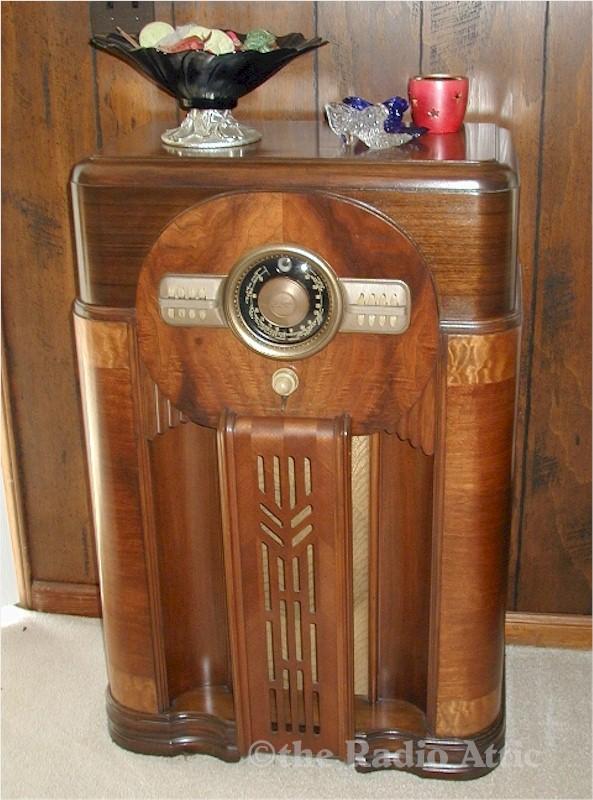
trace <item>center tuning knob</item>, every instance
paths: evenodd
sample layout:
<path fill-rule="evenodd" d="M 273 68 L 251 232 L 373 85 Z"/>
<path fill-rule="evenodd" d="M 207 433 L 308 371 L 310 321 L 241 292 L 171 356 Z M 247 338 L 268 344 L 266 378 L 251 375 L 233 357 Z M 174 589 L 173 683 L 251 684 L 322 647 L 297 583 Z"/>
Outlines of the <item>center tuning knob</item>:
<path fill-rule="evenodd" d="M 276 277 L 265 283 L 259 292 L 258 298 L 260 311 L 269 322 L 279 326 L 288 327 L 297 325 L 305 320 L 310 310 L 309 296 L 304 287 L 295 280 L 287 277 Z"/>
<path fill-rule="evenodd" d="M 234 266 L 225 284 L 225 314 L 231 329 L 249 347 L 263 355 L 283 359 L 303 358 L 317 352 L 331 340 L 339 328 L 342 316 L 342 291 L 336 275 L 326 262 L 316 254 L 293 245 L 282 244 L 263 247 L 250 253 Z"/>

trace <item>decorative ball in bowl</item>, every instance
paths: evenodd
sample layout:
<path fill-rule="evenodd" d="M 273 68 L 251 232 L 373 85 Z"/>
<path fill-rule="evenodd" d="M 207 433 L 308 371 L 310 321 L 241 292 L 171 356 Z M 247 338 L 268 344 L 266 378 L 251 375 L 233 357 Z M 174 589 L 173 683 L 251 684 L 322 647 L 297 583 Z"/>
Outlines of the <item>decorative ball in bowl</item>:
<path fill-rule="evenodd" d="M 148 25 L 136 36 L 122 32 L 94 36 L 91 41 L 93 45 L 120 58 L 154 81 L 163 90 L 176 97 L 181 108 L 189 112 L 181 125 L 164 133 L 161 140 L 171 146 L 204 149 L 243 146 L 259 140 L 262 136 L 258 131 L 240 124 L 231 113 L 240 98 L 258 87 L 297 57 L 328 43 L 319 37 L 306 39 L 300 32 L 277 36 L 263 29 L 242 33 L 231 31 L 213 30 L 196 25 L 188 25 L 175 29 L 165 23 L 155 22 Z"/>

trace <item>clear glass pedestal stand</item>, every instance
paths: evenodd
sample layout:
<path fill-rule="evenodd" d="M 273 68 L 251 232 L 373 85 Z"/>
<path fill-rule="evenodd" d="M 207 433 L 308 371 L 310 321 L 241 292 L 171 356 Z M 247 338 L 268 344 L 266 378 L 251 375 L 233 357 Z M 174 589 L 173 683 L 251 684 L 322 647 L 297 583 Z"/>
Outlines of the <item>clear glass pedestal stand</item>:
<path fill-rule="evenodd" d="M 210 150 L 231 147 L 239 147 L 259 141 L 262 137 L 261 133 L 254 129 L 241 124 L 235 119 L 230 110 L 200 109 L 191 109 L 179 127 L 165 131 L 160 138 L 166 145 L 181 148 Z"/>

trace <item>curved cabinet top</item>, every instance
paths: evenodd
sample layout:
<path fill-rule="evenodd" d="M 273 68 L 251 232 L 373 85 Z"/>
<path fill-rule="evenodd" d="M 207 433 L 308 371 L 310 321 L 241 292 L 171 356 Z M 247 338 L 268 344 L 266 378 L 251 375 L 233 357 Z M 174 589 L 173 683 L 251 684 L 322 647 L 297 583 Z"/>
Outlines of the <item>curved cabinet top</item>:
<path fill-rule="evenodd" d="M 72 183 L 81 301 L 92 305 L 133 308 L 140 269 L 161 231 L 179 215 L 200 202 L 232 192 L 332 193 L 345 199 L 361 202 L 391 220 L 414 241 L 435 279 L 443 324 L 492 324 L 515 312 L 517 180 L 509 132 L 490 124 L 466 124 L 458 134 L 427 135 L 400 148 L 381 151 L 343 149 L 337 136 L 313 122 L 273 122 L 261 123 L 263 141 L 238 153 L 222 151 L 192 156 L 166 152 L 159 139 L 162 126 L 150 125 L 74 167 Z"/>
<path fill-rule="evenodd" d="M 515 160 L 509 132 L 492 124 L 467 123 L 457 134 L 426 135 L 403 147 L 377 151 L 367 150 L 364 146 L 346 150 L 329 128 L 312 122 L 276 121 L 256 123 L 264 135 L 261 143 L 243 148 L 181 157 L 173 148 L 165 149 L 160 140 L 161 128 L 153 124 L 109 145 L 74 168 L 72 180 L 76 186 L 153 186 L 157 169 L 161 187 L 208 186 L 223 173 L 231 181 L 245 181 L 255 168 L 259 174 L 276 172 L 281 165 L 289 166 L 291 175 L 282 173 L 280 177 L 288 182 L 286 188 L 316 180 L 314 171 L 324 171 L 326 188 L 396 188 L 411 191 L 436 191 L 486 193 L 512 190 L 517 186 Z"/>

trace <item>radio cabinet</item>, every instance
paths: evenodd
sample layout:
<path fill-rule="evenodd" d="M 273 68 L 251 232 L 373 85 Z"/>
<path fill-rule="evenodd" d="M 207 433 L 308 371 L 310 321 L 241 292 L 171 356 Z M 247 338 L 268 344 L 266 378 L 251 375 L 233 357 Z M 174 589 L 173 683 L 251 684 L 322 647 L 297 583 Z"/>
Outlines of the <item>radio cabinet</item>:
<path fill-rule="evenodd" d="M 329 752 L 363 770 L 401 767 L 426 776 L 477 777 L 497 765 L 504 738 L 504 615 L 520 309 L 516 257 L 517 180 L 508 133 L 491 125 L 466 125 L 459 134 L 425 137 L 403 148 L 379 152 L 343 151 L 336 137 L 314 123 L 266 123 L 262 145 L 240 152 L 183 157 L 160 147 L 158 128 L 150 128 L 76 166 L 72 181 L 80 290 L 74 313 L 93 510 L 98 549 L 109 686 L 107 708 L 111 737 L 125 748 L 151 754 L 207 753 L 232 762 L 247 754 L 258 739 L 294 751 Z"/>

